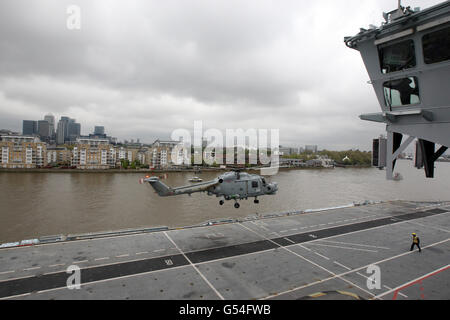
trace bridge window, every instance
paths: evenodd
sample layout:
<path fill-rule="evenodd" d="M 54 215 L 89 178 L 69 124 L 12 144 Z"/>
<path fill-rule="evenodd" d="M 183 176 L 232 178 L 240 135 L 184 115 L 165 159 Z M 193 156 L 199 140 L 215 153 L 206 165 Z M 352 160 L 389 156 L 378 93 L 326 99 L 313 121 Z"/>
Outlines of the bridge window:
<path fill-rule="evenodd" d="M 424 35 L 422 39 L 424 60 L 426 64 L 438 63 L 443 61 L 450 60 L 450 27 L 449 27 Z"/>
<path fill-rule="evenodd" d="M 415 53 L 414 44 L 413 40 L 407 40 L 398 43 L 392 44 L 388 44 L 379 46 L 379 56 L 381 68 L 381 72 L 384 74 L 398 71 L 414 67 L 416 66 L 416 60 Z"/>
<path fill-rule="evenodd" d="M 418 83 L 417 77 L 410 77 L 384 82 L 383 86 L 386 105 L 390 107 L 395 107 L 414 104 L 420 103 Z"/>

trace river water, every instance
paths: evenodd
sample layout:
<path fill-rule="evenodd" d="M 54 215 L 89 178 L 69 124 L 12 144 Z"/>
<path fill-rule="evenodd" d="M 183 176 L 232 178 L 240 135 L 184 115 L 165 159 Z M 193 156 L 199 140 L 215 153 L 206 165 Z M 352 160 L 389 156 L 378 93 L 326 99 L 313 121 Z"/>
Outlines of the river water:
<path fill-rule="evenodd" d="M 320 208 L 348 204 L 354 201 L 373 200 L 418 200 L 423 201 L 450 200 L 450 163 L 436 163 L 435 179 L 425 179 L 423 170 L 413 169 L 411 161 L 397 161 L 396 171 L 401 173 L 405 179 L 398 181 L 386 181 L 385 172 L 374 168 L 346 168 L 299 170 L 283 171 L 267 180 L 278 182 L 279 190 L 276 195 L 260 197 L 260 205 L 255 205 L 252 200 L 242 201 L 240 209 L 235 209 L 232 201 L 226 202 L 224 206 L 218 206 L 219 199 L 203 193 L 164 198 L 157 196 L 149 185 L 142 185 L 137 182 L 144 174 L 128 173 L 36 173 L 0 172 L 0 243 L 32 238 L 47 235 L 82 233 L 144 227 L 162 226 L 177 227 L 198 224 L 212 219 L 245 217 L 250 215 L 295 210 Z M 188 184 L 192 173 L 169 173 L 168 178 L 163 182 L 173 187 Z M 215 178 L 219 173 L 215 172 L 206 172 L 198 174 L 204 181 Z"/>

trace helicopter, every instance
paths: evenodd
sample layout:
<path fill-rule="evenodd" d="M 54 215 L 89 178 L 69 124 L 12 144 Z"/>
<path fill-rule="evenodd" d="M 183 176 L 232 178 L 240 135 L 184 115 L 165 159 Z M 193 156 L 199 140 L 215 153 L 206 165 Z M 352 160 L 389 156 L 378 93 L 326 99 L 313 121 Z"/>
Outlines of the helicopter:
<path fill-rule="evenodd" d="M 140 180 L 141 183 L 148 182 L 155 190 L 158 195 L 162 197 L 173 196 L 184 194 L 190 195 L 197 192 L 207 192 L 208 196 L 224 197 L 218 203 L 223 206 L 226 200 L 235 200 L 234 206 L 237 210 L 240 206 L 238 200 L 248 200 L 249 197 L 254 197 L 254 203 L 259 204 L 258 196 L 269 195 L 274 195 L 278 190 L 278 186 L 276 182 L 267 182 L 264 177 L 255 174 L 251 174 L 238 170 L 234 170 L 223 174 L 213 180 L 180 187 L 172 188 L 161 182 L 159 177 L 147 177 Z"/>

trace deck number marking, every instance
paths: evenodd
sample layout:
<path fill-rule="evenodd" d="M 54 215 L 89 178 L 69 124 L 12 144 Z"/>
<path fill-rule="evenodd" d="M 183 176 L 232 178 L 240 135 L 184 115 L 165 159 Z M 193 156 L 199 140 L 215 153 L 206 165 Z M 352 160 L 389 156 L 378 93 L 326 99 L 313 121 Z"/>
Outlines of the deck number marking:
<path fill-rule="evenodd" d="M 168 260 L 165 260 L 166 265 L 170 266 L 173 265 L 173 261 L 170 259 L 166 259 Z"/>

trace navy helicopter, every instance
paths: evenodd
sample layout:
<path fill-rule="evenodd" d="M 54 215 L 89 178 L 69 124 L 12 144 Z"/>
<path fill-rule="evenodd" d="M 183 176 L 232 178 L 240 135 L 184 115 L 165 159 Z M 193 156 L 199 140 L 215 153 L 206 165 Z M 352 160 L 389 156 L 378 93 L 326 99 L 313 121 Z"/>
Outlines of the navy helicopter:
<path fill-rule="evenodd" d="M 239 169 L 222 174 L 213 180 L 180 187 L 172 188 L 161 182 L 158 177 L 148 177 L 141 179 L 141 183 L 148 182 L 155 190 L 158 195 L 163 197 L 170 196 L 174 196 L 184 194 L 190 195 L 197 192 L 207 192 L 208 196 L 224 197 L 219 202 L 220 206 L 224 204 L 224 200 L 235 200 L 234 206 L 237 210 L 240 206 L 238 200 L 248 199 L 250 197 L 254 197 L 254 203 L 259 204 L 258 196 L 269 195 L 274 195 L 279 190 L 276 182 L 268 183 L 265 178 L 259 175 L 246 173 Z"/>

